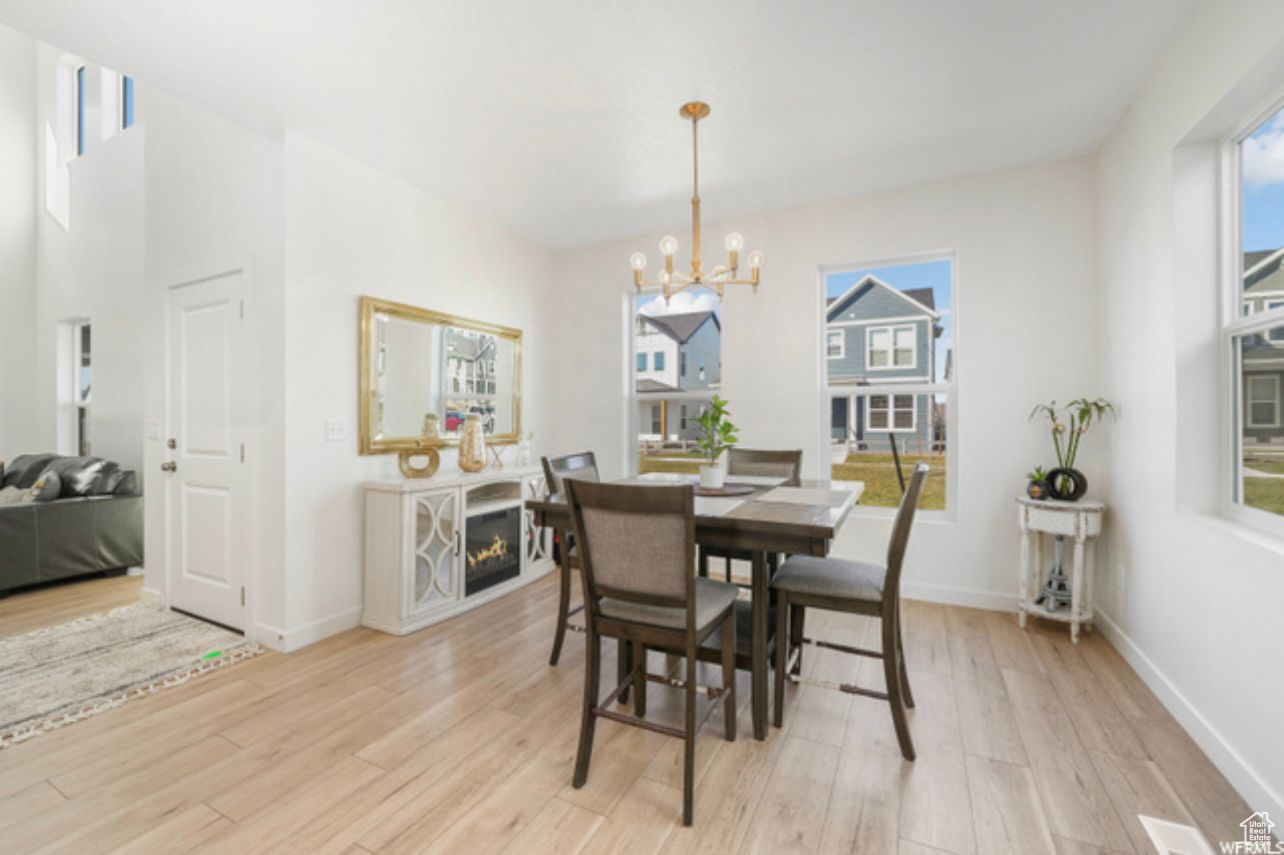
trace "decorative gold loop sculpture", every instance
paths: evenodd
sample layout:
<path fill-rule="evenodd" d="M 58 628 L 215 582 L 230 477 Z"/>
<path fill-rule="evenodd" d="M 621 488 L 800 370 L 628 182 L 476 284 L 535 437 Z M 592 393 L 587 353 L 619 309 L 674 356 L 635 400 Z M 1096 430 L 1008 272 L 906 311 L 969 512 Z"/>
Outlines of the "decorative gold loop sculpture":
<path fill-rule="evenodd" d="M 399 451 L 399 467 L 403 476 L 409 479 L 431 478 L 438 470 L 440 463 L 440 454 L 434 446 L 420 449 Z M 414 466 L 412 459 L 422 457 L 426 459 L 422 466 Z"/>

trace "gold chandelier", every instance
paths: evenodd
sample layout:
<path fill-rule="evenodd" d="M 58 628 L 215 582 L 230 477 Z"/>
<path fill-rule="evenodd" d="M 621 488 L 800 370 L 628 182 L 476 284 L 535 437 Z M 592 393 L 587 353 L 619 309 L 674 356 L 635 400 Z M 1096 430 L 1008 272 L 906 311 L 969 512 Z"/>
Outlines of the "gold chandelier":
<path fill-rule="evenodd" d="M 759 281 L 759 273 L 764 261 L 764 253 L 756 250 L 748 253 L 747 259 L 750 270 L 750 278 L 738 278 L 739 256 L 744 244 L 743 236 L 735 232 L 728 234 L 723 243 L 729 255 L 728 264 L 718 264 L 708 272 L 702 271 L 698 151 L 698 122 L 710 114 L 710 106 L 702 102 L 690 102 L 680 108 L 680 117 L 691 120 L 693 145 L 692 250 L 690 273 L 674 272 L 674 257 L 679 245 L 676 237 L 668 234 L 660 240 L 659 247 L 664 257 L 664 268 L 657 280 L 646 280 L 644 274 L 647 262 L 646 256 L 640 252 L 633 253 L 629 260 L 634 273 L 634 284 L 639 293 L 647 286 L 661 286 L 666 303 L 674 293 L 696 286 L 713 287 L 721 298 L 727 285 L 742 284 L 752 285 L 756 291 Z"/>

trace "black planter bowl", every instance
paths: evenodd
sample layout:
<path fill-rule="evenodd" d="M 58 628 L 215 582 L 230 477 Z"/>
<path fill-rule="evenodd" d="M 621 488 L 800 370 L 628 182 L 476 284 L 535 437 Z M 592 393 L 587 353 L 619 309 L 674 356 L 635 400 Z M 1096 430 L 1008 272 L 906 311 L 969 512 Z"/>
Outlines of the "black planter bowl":
<path fill-rule="evenodd" d="M 1088 485 L 1086 478 L 1081 471 L 1071 468 L 1056 468 L 1047 473 L 1046 481 L 1048 489 L 1048 498 L 1060 501 L 1077 501 L 1085 495 Z"/>
<path fill-rule="evenodd" d="M 1027 486 L 1027 494 L 1031 499 L 1038 500 L 1044 500 L 1049 498 L 1050 490 L 1048 482 L 1041 480 L 1030 480 Z"/>

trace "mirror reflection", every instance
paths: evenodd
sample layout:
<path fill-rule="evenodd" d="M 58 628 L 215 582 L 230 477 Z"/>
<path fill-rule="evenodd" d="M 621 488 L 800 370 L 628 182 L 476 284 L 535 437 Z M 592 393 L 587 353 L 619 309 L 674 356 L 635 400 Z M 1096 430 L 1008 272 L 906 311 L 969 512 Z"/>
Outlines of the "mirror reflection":
<path fill-rule="evenodd" d="M 368 410 L 369 442 L 362 442 L 365 453 L 394 449 L 419 440 L 436 440 L 451 445 L 462 437 L 468 417 L 477 416 L 488 439 L 503 442 L 514 438 L 520 429 L 518 386 L 521 332 L 493 328 L 428 312 L 389 304 L 367 313 L 363 331 L 363 346 L 368 347 Z"/>

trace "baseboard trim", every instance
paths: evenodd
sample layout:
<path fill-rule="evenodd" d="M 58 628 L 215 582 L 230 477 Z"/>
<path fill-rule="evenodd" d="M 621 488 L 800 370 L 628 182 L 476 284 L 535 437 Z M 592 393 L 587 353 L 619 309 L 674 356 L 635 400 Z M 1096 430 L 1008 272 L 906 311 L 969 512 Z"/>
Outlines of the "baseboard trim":
<path fill-rule="evenodd" d="M 310 623 L 287 630 L 261 623 L 254 624 L 254 639 L 264 645 L 280 652 L 292 652 L 327 637 L 360 625 L 361 608 L 357 607 L 340 612 Z"/>
<path fill-rule="evenodd" d="M 906 581 L 901 582 L 901 591 L 904 598 L 983 609 L 1011 612 L 1017 612 L 1018 600 L 1017 594 L 985 591 L 980 590 Z"/>
<path fill-rule="evenodd" d="M 1177 687 L 1111 618 L 1105 611 L 1097 606 L 1094 621 L 1106 637 L 1237 791 L 1254 810 L 1284 814 L 1284 800 L 1272 788 L 1226 740 L 1221 734 L 1189 701 Z"/>
<path fill-rule="evenodd" d="M 165 605 L 165 599 L 162 591 L 144 586 L 140 592 L 140 601 L 146 603 L 151 603 Z"/>

